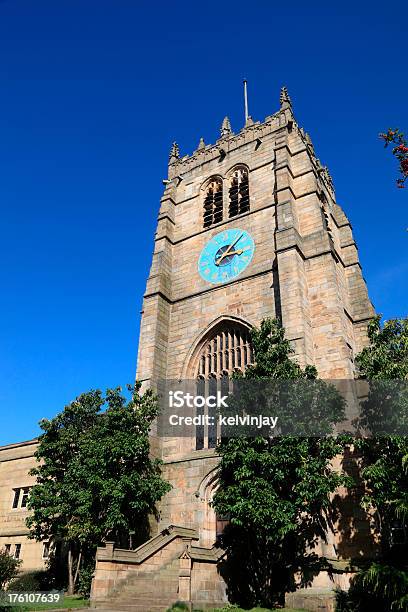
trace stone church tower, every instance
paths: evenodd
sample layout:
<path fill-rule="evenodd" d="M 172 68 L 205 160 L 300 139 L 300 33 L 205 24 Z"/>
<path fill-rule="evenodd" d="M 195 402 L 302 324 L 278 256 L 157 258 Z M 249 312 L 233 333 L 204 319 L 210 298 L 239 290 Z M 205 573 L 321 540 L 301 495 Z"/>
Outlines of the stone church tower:
<path fill-rule="evenodd" d="M 253 359 L 248 331 L 266 317 L 280 318 L 295 352 L 294 356 L 301 365 L 315 364 L 321 378 L 354 378 L 355 372 L 354 357 L 366 343 L 366 324 L 374 313 L 367 292 L 350 223 L 336 200 L 330 172 L 318 160 L 310 137 L 296 122 L 287 90 L 282 88 L 279 110 L 260 123 L 248 118 L 243 129 L 234 135 L 227 117 L 223 122 L 219 139 L 212 146 L 201 141 L 193 155 L 180 156 L 178 145 L 173 144 L 158 220 L 152 264 L 143 301 L 137 379 L 153 387 L 158 379 L 199 379 L 206 383 L 229 376 L 235 369 L 243 370 Z M 165 601 L 187 600 L 201 607 L 226 601 L 225 586 L 217 572 L 217 562 L 222 552 L 216 547 L 217 534 L 222 528 L 222 516 L 218 521 L 210 504 L 216 481 L 216 432 L 208 428 L 198 428 L 195 438 L 162 439 L 153 435 L 154 451 L 164 461 L 164 476 L 174 487 L 162 502 L 156 536 L 136 551 L 116 551 L 111 545 L 99 550 L 93 593 L 94 600 L 103 600 L 120 580 L 130 580 L 132 565 L 156 586 L 158 610 L 165 609 Z M 175 579 L 160 591 L 160 577 L 167 573 Z M 119 560 L 127 564 L 118 575 Z M 163 593 L 176 589 L 166 600 Z"/>

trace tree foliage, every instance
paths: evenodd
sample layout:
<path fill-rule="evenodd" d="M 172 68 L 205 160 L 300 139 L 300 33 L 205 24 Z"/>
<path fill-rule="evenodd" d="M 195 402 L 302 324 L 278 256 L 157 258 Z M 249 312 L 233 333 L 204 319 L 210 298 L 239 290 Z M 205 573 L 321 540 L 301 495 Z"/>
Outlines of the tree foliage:
<path fill-rule="evenodd" d="M 393 146 L 392 152 L 398 161 L 399 165 L 400 178 L 397 179 L 396 183 L 399 188 L 404 188 L 408 177 L 408 144 L 402 132 L 398 128 L 394 129 L 389 128 L 386 133 L 381 133 L 380 137 L 384 142 L 384 146 L 386 147 L 393 143 Z"/>
<path fill-rule="evenodd" d="M 405 435 L 384 435 L 360 439 L 356 441 L 362 460 L 362 475 L 366 492 L 362 500 L 364 508 L 369 508 L 374 514 L 381 546 L 381 555 L 378 561 L 372 564 L 357 575 L 350 588 L 348 610 L 358 611 L 368 609 L 378 612 L 394 612 L 398 610 L 408 611 L 408 524 L 408 439 Z M 363 407 L 364 425 L 370 428 L 370 422 L 387 417 L 392 420 L 395 414 L 406 431 L 408 404 L 408 319 L 394 319 L 381 324 L 380 317 L 375 317 L 368 326 L 369 344 L 356 358 L 361 377 L 369 379 L 369 395 Z M 387 413 L 383 412 L 388 403 Z"/>
<path fill-rule="evenodd" d="M 365 414 L 369 413 L 368 423 L 382 413 L 384 406 L 378 399 L 384 395 L 383 386 L 387 392 L 393 415 L 397 414 L 400 422 L 405 428 L 407 419 L 408 359 L 408 319 L 389 320 L 381 326 L 380 317 L 375 317 L 369 325 L 368 334 L 370 343 L 356 358 L 360 375 L 370 380 L 370 394 L 364 408 Z M 384 550 L 388 549 L 392 535 L 393 524 L 401 519 L 405 522 L 408 517 L 408 437 L 404 435 L 385 435 L 361 440 L 359 446 L 363 454 L 363 468 L 362 475 L 366 483 L 367 492 L 364 498 L 364 504 L 376 510 Z M 397 402 L 391 403 L 394 389 L 401 389 L 397 396 Z"/>
<path fill-rule="evenodd" d="M 169 490 L 169 485 L 161 478 L 159 461 L 149 456 L 149 430 L 158 410 L 156 399 L 150 390 L 140 395 L 140 384 L 131 389 L 131 396 L 128 400 L 119 389 L 109 390 L 104 395 L 98 390 L 82 394 L 53 419 L 41 421 L 40 425 L 44 433 L 40 436 L 36 457 L 39 463 L 31 472 L 38 482 L 30 491 L 29 508 L 31 512 L 27 522 L 32 538 L 61 543 L 68 549 L 69 591 L 73 590 L 75 578 L 78 578 L 81 563 L 84 568 L 94 554 L 96 546 L 105 540 L 112 539 L 120 543 L 125 541 L 130 530 L 134 531 L 140 541 L 147 537 L 148 525 L 148 515 L 154 513 L 157 501 Z"/>
<path fill-rule="evenodd" d="M 381 317 L 377 316 L 368 324 L 368 331 L 369 345 L 363 349 L 356 358 L 356 362 L 359 367 L 360 375 L 370 380 L 377 379 L 395 379 L 399 380 L 408 379 L 408 318 L 404 319 L 392 319 L 381 324 Z"/>
<path fill-rule="evenodd" d="M 227 554 L 221 570 L 228 583 L 230 600 L 244 606 L 262 605 L 271 606 L 283 603 L 285 592 L 295 589 L 295 575 L 300 573 L 304 585 L 311 576 L 319 571 L 320 561 L 313 549 L 319 537 L 323 537 L 329 520 L 329 496 L 346 479 L 332 468 L 332 460 L 342 449 L 341 441 L 334 436 L 320 437 L 287 435 L 274 437 L 262 436 L 250 438 L 242 436 L 223 440 L 217 448 L 220 455 L 219 484 L 213 502 L 217 515 L 229 516 L 229 524 L 224 531 L 222 542 Z M 280 324 L 276 320 L 266 319 L 252 334 L 256 365 L 249 367 L 244 375 L 248 380 L 276 379 L 295 382 L 304 379 L 316 379 L 317 373 L 314 367 L 301 368 L 291 357 L 292 350 Z M 332 387 L 326 385 L 326 394 L 317 394 L 318 400 L 310 403 L 310 416 L 312 420 L 322 409 L 321 402 L 325 404 L 326 414 L 331 414 L 333 424 L 343 418 L 343 400 Z M 331 407 L 327 413 L 327 404 Z"/>
<path fill-rule="evenodd" d="M 21 563 L 21 560 L 16 559 L 12 556 L 5 550 L 0 550 L 0 591 L 4 590 L 5 586 L 17 575 L 18 569 Z"/>

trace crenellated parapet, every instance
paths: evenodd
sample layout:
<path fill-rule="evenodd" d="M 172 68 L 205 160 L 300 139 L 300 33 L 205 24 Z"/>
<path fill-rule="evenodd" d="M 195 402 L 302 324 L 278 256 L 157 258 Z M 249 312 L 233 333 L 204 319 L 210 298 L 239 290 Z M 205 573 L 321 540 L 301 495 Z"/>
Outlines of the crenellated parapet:
<path fill-rule="evenodd" d="M 228 117 L 224 118 L 220 131 L 220 138 L 213 144 L 206 144 L 201 138 L 197 149 L 190 155 L 180 156 L 179 149 L 175 142 L 172 147 L 169 159 L 169 180 L 188 172 L 201 165 L 212 161 L 224 156 L 249 143 L 258 141 L 272 133 L 289 127 L 291 129 L 295 122 L 292 110 L 292 106 L 286 88 L 282 88 L 280 109 L 272 115 L 266 117 L 263 122 L 255 121 L 249 116 L 244 126 L 238 133 L 234 134 Z"/>
<path fill-rule="evenodd" d="M 240 148 L 253 143 L 257 148 L 261 144 L 263 139 L 275 133 L 277 137 L 276 144 L 279 144 L 279 139 L 285 132 L 296 132 L 308 153 L 316 175 L 319 179 L 322 189 L 327 190 L 327 199 L 335 203 L 335 193 L 333 181 L 327 166 L 323 166 L 317 156 L 310 136 L 298 124 L 293 113 L 292 103 L 286 87 L 282 87 L 280 97 L 280 109 L 273 114 L 268 116 L 262 121 L 254 121 L 250 116 L 238 134 L 233 132 L 229 118 L 225 116 L 220 129 L 220 136 L 214 144 L 206 144 L 201 137 L 197 149 L 190 155 L 181 156 L 177 143 L 173 143 L 169 157 L 168 178 L 172 180 L 190 172 L 206 164 L 216 161 L 222 161 L 226 156 L 235 152 Z"/>
<path fill-rule="evenodd" d="M 287 125 L 288 118 L 285 113 L 278 112 L 276 115 L 266 118 L 264 122 L 254 122 L 252 125 L 242 128 L 240 132 L 236 134 L 226 132 L 217 140 L 215 144 L 205 144 L 201 140 L 197 149 L 190 155 L 186 155 L 179 158 L 172 158 L 169 163 L 169 173 L 168 175 L 170 180 L 181 174 L 187 173 L 204 164 L 221 158 L 246 144 L 253 142 Z"/>

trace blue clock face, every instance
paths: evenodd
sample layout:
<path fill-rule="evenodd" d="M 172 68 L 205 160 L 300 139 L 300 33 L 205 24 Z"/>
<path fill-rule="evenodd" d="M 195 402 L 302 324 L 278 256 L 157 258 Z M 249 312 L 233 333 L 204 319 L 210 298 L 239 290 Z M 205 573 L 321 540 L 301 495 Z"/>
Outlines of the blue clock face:
<path fill-rule="evenodd" d="M 204 280 L 214 284 L 227 282 L 240 274 L 249 264 L 253 256 L 255 248 L 254 241 L 248 232 L 238 229 L 228 229 L 214 236 L 203 249 L 200 255 L 198 263 L 198 270 L 201 276 Z"/>

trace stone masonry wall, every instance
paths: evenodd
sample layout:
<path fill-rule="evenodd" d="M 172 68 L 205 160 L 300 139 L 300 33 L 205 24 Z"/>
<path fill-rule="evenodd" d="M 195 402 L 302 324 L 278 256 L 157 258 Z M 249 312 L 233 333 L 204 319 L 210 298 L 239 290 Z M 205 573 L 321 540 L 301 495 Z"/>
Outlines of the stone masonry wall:
<path fill-rule="evenodd" d="M 280 316 L 295 352 L 294 356 L 302 365 L 315 364 L 322 378 L 353 378 L 355 373 L 354 357 L 366 343 L 366 325 L 374 313 L 362 275 L 350 223 L 335 198 L 333 184 L 328 170 L 318 160 L 309 136 L 296 123 L 289 99 L 283 98 L 279 111 L 261 123 L 251 121 L 237 134 L 228 133 L 214 144 L 199 148 L 191 156 L 179 157 L 177 150 L 173 150 L 169 166 L 169 176 L 161 202 L 152 264 L 144 298 L 140 337 L 137 378 L 150 384 L 159 378 L 195 378 L 190 361 L 194 349 L 215 322 L 232 317 L 252 326 L 268 316 Z M 194 451 L 194 439 L 161 440 L 154 438 L 154 451 L 165 460 L 165 475 L 174 487 L 162 503 L 160 528 L 169 523 L 200 527 L 203 517 L 200 505 L 194 495 L 198 481 L 213 469 L 215 460 L 201 451 Z M 227 228 L 241 228 L 250 232 L 255 242 L 255 252 L 251 263 L 239 277 L 222 285 L 210 285 L 198 274 L 197 263 L 202 247 L 216 234 Z M 249 171 L 250 211 L 228 220 L 228 177 L 237 164 L 244 164 Z M 224 179 L 224 220 L 208 229 L 203 228 L 203 189 L 211 175 Z"/>
<path fill-rule="evenodd" d="M 12 445 L 0 447 L 0 549 L 11 544 L 11 553 L 14 553 L 16 543 L 21 545 L 20 557 L 22 561 L 21 571 L 30 571 L 44 569 L 45 563 L 43 556 L 43 544 L 32 540 L 28 539 L 28 530 L 24 522 L 29 514 L 27 508 L 18 507 L 13 509 L 15 489 L 32 486 L 35 482 L 34 477 L 28 475 L 30 470 L 36 463 L 34 455 L 37 445 L 36 440 Z"/>

